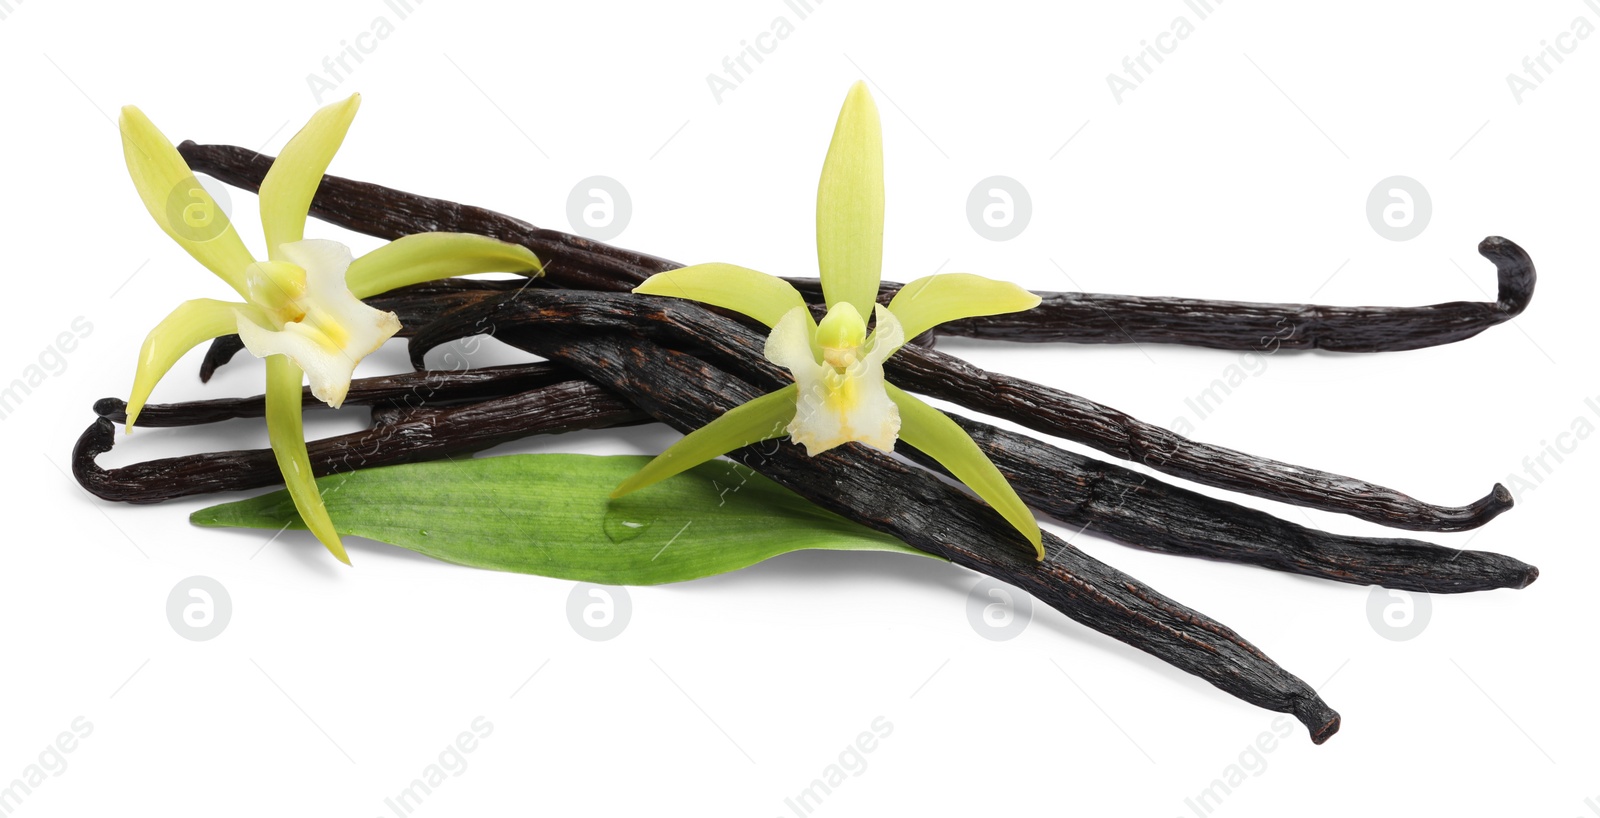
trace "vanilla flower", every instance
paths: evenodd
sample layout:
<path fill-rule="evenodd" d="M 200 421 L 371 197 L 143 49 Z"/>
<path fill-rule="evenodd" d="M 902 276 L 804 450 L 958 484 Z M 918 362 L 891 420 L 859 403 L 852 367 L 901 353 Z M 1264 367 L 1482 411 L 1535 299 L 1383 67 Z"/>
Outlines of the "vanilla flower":
<path fill-rule="evenodd" d="M 1039 528 L 1029 509 L 970 437 L 946 414 L 886 382 L 883 362 L 909 339 L 949 320 L 1031 310 L 1041 299 L 1016 285 L 969 274 L 942 274 L 917 279 L 905 285 L 886 307 L 875 302 L 881 280 L 884 198 L 881 132 L 877 109 L 864 83 L 857 83 L 850 91 L 840 113 L 819 182 L 816 225 L 819 269 L 828 312 L 818 324 L 796 288 L 779 278 L 731 264 L 702 264 L 656 274 L 635 289 L 637 293 L 691 299 L 742 313 L 772 328 L 764 349 L 767 359 L 789 370 L 796 383 L 735 408 L 674 444 L 616 489 L 612 496 L 625 495 L 745 445 L 787 435 L 813 456 L 845 443 L 858 442 L 889 452 L 899 438 L 932 457 L 985 500 L 1033 544 L 1037 557 L 1044 558 Z"/>
<path fill-rule="evenodd" d="M 303 238 L 311 201 L 360 104 L 359 94 L 319 110 L 274 161 L 259 189 L 260 211 L 268 250 L 267 261 L 257 261 L 169 140 L 136 107 L 124 107 L 119 122 L 128 171 L 150 215 L 173 240 L 244 299 L 240 302 L 199 299 L 184 302 L 151 331 L 143 345 L 127 410 L 127 427 L 131 429 L 158 380 L 192 347 L 222 335 L 238 333 L 251 353 L 266 360 L 266 419 L 271 445 L 299 514 L 318 539 L 342 562 L 350 562 L 318 492 L 304 439 L 301 412 L 301 382 L 308 377 L 314 397 L 338 408 L 345 398 L 355 366 L 401 329 L 396 315 L 366 305 L 359 299 L 409 284 L 472 273 L 541 271 L 540 261 L 525 248 L 474 235 L 431 232 L 403 237 L 357 259 L 340 242 Z"/>

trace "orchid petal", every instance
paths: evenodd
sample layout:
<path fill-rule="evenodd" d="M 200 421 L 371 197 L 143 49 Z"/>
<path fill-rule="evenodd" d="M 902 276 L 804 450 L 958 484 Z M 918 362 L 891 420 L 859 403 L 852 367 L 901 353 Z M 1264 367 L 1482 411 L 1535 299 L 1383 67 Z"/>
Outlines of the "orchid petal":
<path fill-rule="evenodd" d="M 360 94 L 353 94 L 347 100 L 322 107 L 288 143 L 270 167 L 259 188 L 259 204 L 270 260 L 282 260 L 281 245 L 301 241 L 311 202 L 334 155 L 341 145 L 360 104 Z"/>
<path fill-rule="evenodd" d="M 895 351 L 902 347 L 910 334 L 905 328 L 903 320 L 892 309 L 880 304 L 874 306 L 874 331 L 868 342 L 870 349 L 865 359 L 880 365 Z"/>
<path fill-rule="evenodd" d="M 865 317 L 875 302 L 881 277 L 884 218 L 884 172 L 881 129 L 877 108 L 864 82 L 857 82 L 850 90 L 840 112 L 818 186 L 816 218 L 818 257 L 821 280 L 828 307 L 842 301 L 850 304 Z"/>
<path fill-rule="evenodd" d="M 275 285 L 288 290 L 282 295 L 303 314 L 296 320 L 284 322 L 278 330 L 265 325 L 240 312 L 236 328 L 247 349 L 258 357 L 287 356 L 309 376 L 312 393 L 336 409 L 346 396 L 355 365 L 400 330 L 400 324 L 396 315 L 373 308 L 355 298 L 345 286 L 345 273 L 351 263 L 350 252 L 342 243 L 326 240 L 305 240 L 280 246 L 286 262 L 271 262 L 253 267 L 251 289 L 263 290 L 262 301 Z M 269 271 L 283 268 L 304 270 L 303 287 L 285 284 L 269 275 Z"/>
<path fill-rule="evenodd" d="M 731 409 L 710 423 L 688 434 L 648 463 L 614 490 L 610 497 L 617 498 L 646 487 L 739 448 L 783 436 L 787 424 L 794 415 L 797 387 L 790 385 Z"/>
<path fill-rule="evenodd" d="M 903 286 L 890 303 L 889 308 L 899 319 L 904 328 L 906 338 L 913 338 L 940 324 L 959 319 L 1025 311 L 1039 305 L 1040 297 L 1014 284 L 967 273 L 948 273 L 919 278 Z"/>
<path fill-rule="evenodd" d="M 131 429 L 155 386 L 182 356 L 199 344 L 235 331 L 237 310 L 253 310 L 249 305 L 208 299 L 198 299 L 184 302 L 158 324 L 147 336 L 141 349 L 132 391 L 127 403 L 125 428 Z"/>
<path fill-rule="evenodd" d="M 774 326 L 765 343 L 764 354 L 769 361 L 790 370 L 820 365 L 815 352 L 814 340 L 816 325 L 808 309 L 804 306 L 797 306 L 787 312 Z"/>
<path fill-rule="evenodd" d="M 634 289 L 635 293 L 687 299 L 735 311 L 748 316 L 772 328 L 793 309 L 806 306 L 803 297 L 792 285 L 780 278 L 747 268 L 729 264 L 710 263 L 691 266 L 655 274 Z"/>
<path fill-rule="evenodd" d="M 935 460 L 992 507 L 1018 530 L 1033 545 L 1037 560 L 1045 557 L 1040 530 L 1034 516 L 1006 479 L 966 432 L 942 411 L 891 385 L 886 385 L 889 396 L 900 409 L 902 423 L 900 438 Z"/>
<path fill-rule="evenodd" d="M 270 443 L 287 488 L 302 519 L 313 533 L 338 560 L 348 565 L 350 561 L 325 507 L 316 483 L 304 438 L 302 415 L 302 370 L 286 357 L 275 355 L 267 358 L 267 378 L 265 398 L 265 414 Z"/>
<path fill-rule="evenodd" d="M 357 298 L 365 298 L 408 285 L 457 276 L 493 272 L 531 272 L 535 276 L 542 274 L 542 265 L 539 259 L 525 247 L 474 234 L 435 232 L 404 236 L 356 259 L 351 263 L 345 277 L 346 285 Z"/>
<path fill-rule="evenodd" d="M 244 296 L 244 271 L 254 260 L 224 212 L 200 183 L 174 146 L 138 108 L 128 105 L 122 109 L 119 124 L 128 171 L 145 207 L 161 229 L 195 259 Z"/>

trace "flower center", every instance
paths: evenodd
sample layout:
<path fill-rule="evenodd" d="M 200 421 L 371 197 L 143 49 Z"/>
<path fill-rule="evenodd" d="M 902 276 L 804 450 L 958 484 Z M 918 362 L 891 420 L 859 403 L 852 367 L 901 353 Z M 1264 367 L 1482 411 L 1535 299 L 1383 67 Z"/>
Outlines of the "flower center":
<path fill-rule="evenodd" d="M 858 311 L 850 303 L 838 302 L 832 306 L 818 326 L 816 338 L 825 362 L 839 374 L 843 374 L 861 359 L 866 339 L 866 323 Z"/>
<path fill-rule="evenodd" d="M 350 342 L 350 333 L 337 316 L 331 315 L 308 294 L 307 271 L 295 263 L 277 261 L 256 262 L 246 274 L 251 300 L 267 314 L 279 331 L 291 324 L 298 324 L 305 335 L 330 352 L 339 352 Z"/>

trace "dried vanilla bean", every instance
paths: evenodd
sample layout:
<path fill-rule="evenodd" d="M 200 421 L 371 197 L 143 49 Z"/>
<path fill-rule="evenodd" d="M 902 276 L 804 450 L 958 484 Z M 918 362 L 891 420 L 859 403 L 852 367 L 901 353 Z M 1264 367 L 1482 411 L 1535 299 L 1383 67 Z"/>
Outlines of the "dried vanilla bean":
<path fill-rule="evenodd" d="M 1299 467 L 1193 441 L 1076 395 L 976 368 L 931 350 L 910 347 L 888 361 L 892 375 L 905 387 L 1017 422 L 1195 482 L 1304 506 L 1343 513 L 1392 527 L 1422 531 L 1458 531 L 1480 526 L 1512 506 L 1510 491 L 1497 483 L 1486 496 L 1467 506 L 1425 504 L 1393 489 L 1339 475 Z M 465 230 L 521 242 L 547 260 L 546 278 L 557 285 L 607 290 L 627 289 L 649 275 L 677 264 L 534 226 L 490 211 L 327 176 L 313 205 L 313 213 L 349 228 L 389 238 L 421 230 Z M 271 159 L 243 149 L 185 143 L 180 149 L 195 168 L 246 188 L 258 183 Z M 1320 338 L 1325 326 L 1344 326 L 1351 320 L 1389 326 L 1370 312 L 1338 312 L 1332 308 L 1300 308 L 1274 318 L 1274 331 L 1252 336 L 1250 349 L 1275 336 Z M 1525 307 L 1535 276 L 1525 253 L 1506 240 L 1489 239 L 1479 248 L 1499 266 L 1507 310 Z M 1453 333 L 1473 321 L 1429 320 L 1431 329 L 1446 327 Z M 1310 322 L 1307 330 L 1288 323 L 1297 315 Z M 1435 313 L 1452 316 L 1455 306 L 1440 305 Z M 1361 346 L 1346 333 L 1346 347 Z M 1329 325 L 1323 319 L 1336 314 L 1342 316 Z"/>
<path fill-rule="evenodd" d="M 1156 479 L 957 415 L 952 415 L 994 462 L 1029 506 L 1068 524 L 1079 525 L 1120 542 L 1151 551 L 1217 559 L 1343 582 L 1431 593 L 1461 593 L 1502 588 L 1524 588 L 1538 578 L 1536 567 L 1499 553 L 1453 549 L 1412 539 L 1358 537 L 1332 534 L 1287 522 L 1267 513 L 1163 483 Z M 943 470 L 924 455 L 903 444 L 897 449 L 931 469 Z"/>
<path fill-rule="evenodd" d="M 1535 284 L 1535 269 L 1527 253 L 1509 240 L 1489 236 L 1477 249 L 1497 267 L 1499 293 L 1495 302 L 1452 302 L 1416 307 L 1349 307 L 1077 293 L 1040 293 L 1045 302 L 1029 312 L 952 321 L 933 330 L 935 334 L 1029 342 L 1114 343 L 1173 343 L 1232 350 L 1257 350 L 1270 341 L 1285 349 L 1314 348 L 1354 353 L 1405 350 L 1456 342 L 1516 316 L 1529 304 Z M 547 279 L 564 288 L 604 290 L 630 289 L 651 274 L 680 266 L 674 262 L 549 230 L 495 212 L 328 175 L 313 202 L 312 215 L 359 232 L 388 239 L 431 230 L 473 232 L 525 245 L 547 262 Z M 272 159 L 240 147 L 184 143 L 178 148 L 193 169 L 245 189 L 256 190 Z M 790 280 L 816 300 L 821 296 L 815 278 Z M 879 296 L 886 301 L 900 286 L 889 282 Z"/>
<path fill-rule="evenodd" d="M 616 395 L 589 382 L 569 375 L 567 379 L 521 392 L 457 406 L 379 410 L 382 422 L 370 429 L 307 443 L 313 470 L 317 476 L 377 466 L 420 461 L 477 451 L 527 436 L 641 423 L 647 418 Z M 283 478 L 270 449 L 243 450 L 164 458 L 111 469 L 100 468 L 94 458 L 115 446 L 115 425 L 103 416 L 83 433 L 73 451 L 72 473 L 83 487 L 102 499 L 135 503 L 150 503 L 199 494 L 281 485 Z M 197 414 L 175 410 L 169 414 L 193 417 Z"/>
<path fill-rule="evenodd" d="M 954 414 L 1032 508 L 1068 524 L 1082 526 L 1123 543 L 1150 550 L 1243 563 L 1337 581 L 1436 593 L 1524 587 L 1537 577 L 1537 569 L 1498 553 L 1454 550 L 1416 540 L 1335 535 L 1296 525 L 1262 512 L 1172 486 L 1155 479 Z M 373 425 L 429 421 L 429 436 L 437 447 L 406 449 L 408 462 L 444 457 L 477 445 L 470 441 L 548 433 L 552 419 L 549 413 L 502 411 L 528 399 L 518 393 L 582 376 L 558 364 L 539 363 L 446 372 L 423 370 L 412 373 L 354 380 L 348 402 L 373 403 Z M 113 499 L 139 503 L 185 494 L 273 485 L 280 479 L 274 462 L 262 452 L 230 452 L 170 458 L 157 467 L 118 470 L 111 481 L 88 463 L 84 472 L 96 476 L 86 488 L 103 492 L 112 483 L 123 493 Z M 143 417 L 157 418 L 162 426 L 196 425 L 230 418 L 260 416 L 261 396 L 147 406 Z M 592 404 L 554 418 L 563 430 L 618 426 L 616 396 L 605 392 L 560 394 L 563 403 L 588 396 Z M 353 446 L 370 452 L 364 432 L 313 444 L 339 453 Z M 188 485 L 188 474 L 210 475 L 212 462 L 231 464 L 226 483 L 209 478 Z M 121 400 L 108 398 L 96 403 L 96 411 L 111 420 L 123 421 Z M 750 373 L 757 386 L 772 387 L 783 378 L 771 367 Z M 84 453 L 106 438 L 98 424 L 85 432 Z M 915 450 L 902 446 L 901 451 L 929 468 L 940 468 Z M 468 411 L 450 403 L 462 399 L 484 402 Z M 373 452 L 365 465 L 382 465 L 382 456 Z M 318 455 L 326 463 L 340 462 L 338 455 Z M 308 406 L 323 406 L 306 396 Z"/>
<path fill-rule="evenodd" d="M 991 373 L 935 350 L 908 347 L 888 360 L 885 370 L 895 382 L 906 388 L 1027 426 L 1031 429 L 1081 443 L 1122 459 L 1138 462 L 1158 471 L 1202 484 L 1296 505 L 1344 514 L 1390 527 L 1415 531 L 1448 532 L 1478 528 L 1514 505 L 1510 491 L 1496 482 L 1489 494 L 1467 506 L 1455 507 L 1426 503 L 1389 488 L 1358 479 L 1294 465 L 1196 441 L 1072 393 L 998 373 Z"/>
<path fill-rule="evenodd" d="M 1265 513 L 1170 486 L 1127 470 L 1059 449 L 1041 441 L 957 416 L 1030 506 L 1066 522 L 1083 524 L 1138 547 L 1210 557 L 1349 582 L 1442 593 L 1526 586 L 1539 575 L 1534 567 L 1498 553 L 1460 551 L 1408 539 L 1341 537 L 1298 527 Z M 527 347 L 516 339 L 542 330 L 538 322 L 552 302 L 567 306 L 569 325 L 590 330 L 624 331 L 683 347 L 740 378 L 771 391 L 789 381 L 782 371 L 762 358 L 762 336 L 739 323 L 710 314 L 691 302 L 543 291 L 513 303 L 473 305 L 454 312 L 419 330 L 412 343 L 415 356 L 473 326 L 493 323 L 501 340 Z"/>
<path fill-rule="evenodd" d="M 908 346 L 887 361 L 886 371 L 901 386 L 1019 423 L 1035 430 L 1080 442 L 1124 459 L 1137 460 L 1154 469 L 1205 484 L 1290 503 L 1342 513 L 1397 528 L 1427 531 L 1456 531 L 1480 526 L 1512 506 L 1511 494 L 1498 483 L 1488 496 L 1465 508 L 1425 504 L 1399 492 L 1361 480 L 1295 466 L 1197 442 L 1067 392 L 977 368 L 935 350 Z M 630 307 L 620 303 L 612 309 L 592 314 L 597 326 L 610 321 L 649 332 L 676 334 L 680 338 L 698 338 L 705 344 L 734 343 L 717 364 L 739 367 L 745 359 L 759 359 L 763 341 L 745 327 L 734 333 L 731 323 L 695 305 L 683 308 L 660 304 Z M 413 362 L 420 367 L 422 351 L 472 333 L 491 322 L 519 324 L 538 312 L 530 297 L 498 305 L 485 302 L 444 312 L 439 320 L 418 329 L 411 346 Z M 651 320 L 622 319 L 622 315 L 651 315 Z"/>
<path fill-rule="evenodd" d="M 1318 349 L 1356 353 L 1411 350 L 1461 341 L 1519 315 L 1530 304 L 1536 281 L 1534 262 L 1522 248 L 1506 239 L 1492 235 L 1479 243 L 1477 251 L 1496 266 L 1498 291 L 1495 302 L 1451 302 L 1411 307 L 1343 306 L 1248 302 L 1068 292 L 1040 293 L 1044 301 L 1031 311 L 948 322 L 935 329 L 934 334 L 1031 343 L 1060 342 L 1087 344 L 1178 344 L 1230 350 Z M 816 279 L 791 280 L 814 304 L 821 301 L 821 289 Z M 896 285 L 881 288 L 880 300 L 886 303 L 900 288 Z"/>
<path fill-rule="evenodd" d="M 492 367 L 463 368 L 458 371 L 419 370 L 395 375 L 353 379 L 343 405 L 406 406 L 437 406 L 453 402 L 503 396 L 577 378 L 571 370 L 556 364 L 541 362 Z M 147 404 L 140 414 L 138 427 L 190 426 L 236 418 L 264 416 L 264 395 L 251 397 L 212 399 L 173 404 Z M 118 423 L 126 421 L 126 401 L 108 396 L 94 403 L 95 413 Z M 302 409 L 327 408 L 327 404 L 312 395 L 308 386 L 302 389 Z"/>
<path fill-rule="evenodd" d="M 545 264 L 545 278 L 558 286 L 585 289 L 614 289 L 639 283 L 650 274 L 679 266 L 671 262 L 553 230 L 547 230 L 493 211 L 327 175 L 321 183 L 312 206 L 313 216 L 361 233 L 388 239 L 429 231 L 476 233 L 523 246 L 533 251 Z M 188 140 L 177 147 L 192 169 L 244 189 L 257 190 L 274 158 L 247 149 L 222 145 L 198 145 Z"/>
<path fill-rule="evenodd" d="M 989 507 L 924 471 L 911 469 L 887 455 L 853 443 L 811 458 L 792 445 L 770 442 L 734 451 L 730 456 L 819 505 L 927 551 L 1020 588 L 1081 623 L 1156 656 L 1244 700 L 1270 710 L 1294 714 L 1306 726 L 1314 742 L 1321 743 L 1338 730 L 1339 717 L 1310 686 L 1282 669 L 1232 630 L 1168 598 L 1045 532 L 1046 561 L 1034 561 L 1031 547 Z M 532 352 L 566 364 L 618 393 L 656 419 L 687 433 L 762 393 L 760 389 L 689 354 L 661 347 L 649 338 L 622 328 L 597 329 L 596 313 L 638 300 L 588 293 L 543 291 L 518 305 L 538 313 L 519 326 L 497 324 L 496 337 Z"/>

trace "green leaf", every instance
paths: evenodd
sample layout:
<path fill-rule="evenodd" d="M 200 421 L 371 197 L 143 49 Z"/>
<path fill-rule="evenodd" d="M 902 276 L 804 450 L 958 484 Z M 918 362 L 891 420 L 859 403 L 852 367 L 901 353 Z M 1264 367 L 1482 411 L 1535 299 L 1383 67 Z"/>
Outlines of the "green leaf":
<path fill-rule="evenodd" d="M 483 568 L 613 585 L 648 585 L 682 581 L 736 570 L 788 552 L 807 549 L 885 551 L 927 556 L 890 537 L 828 512 L 742 466 L 724 460 L 702 464 L 651 490 L 610 501 L 608 491 L 647 461 L 648 457 L 557 454 L 526 454 L 390 466 L 325 477 L 318 481 L 335 526 L 342 533 L 394 544 L 440 560 Z M 210 507 L 191 514 L 191 523 L 211 527 L 304 528 L 287 493 L 279 491 L 259 497 Z"/>

